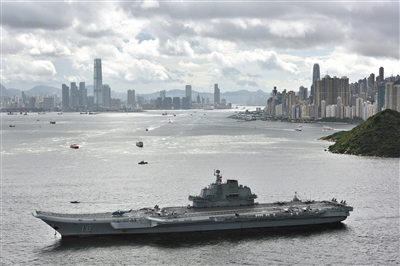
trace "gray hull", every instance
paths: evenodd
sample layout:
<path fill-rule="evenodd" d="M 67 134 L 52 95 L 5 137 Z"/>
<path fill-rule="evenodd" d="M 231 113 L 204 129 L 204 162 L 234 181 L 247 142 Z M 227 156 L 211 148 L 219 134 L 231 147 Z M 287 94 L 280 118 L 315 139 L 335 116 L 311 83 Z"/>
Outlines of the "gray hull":
<path fill-rule="evenodd" d="M 346 219 L 353 208 L 346 205 L 345 201 L 337 202 L 335 198 L 330 201 L 311 201 L 301 202 L 296 192 L 293 201 L 258 204 L 253 201 L 258 197 L 247 186 L 239 185 L 237 181 L 228 179 L 226 183 L 222 183 L 222 177 L 219 170 L 216 170 L 216 181 L 207 187 L 203 188 L 198 196 L 189 196 L 189 200 L 194 203 L 185 207 L 167 207 L 160 209 L 157 204 L 154 208 L 143 208 L 138 210 L 118 211 L 111 213 L 83 214 L 64 214 L 38 211 L 33 213 L 35 217 L 41 219 L 64 237 L 75 236 L 120 235 L 137 234 L 147 234 L 228 230 L 313 225 L 340 222 Z"/>
<path fill-rule="evenodd" d="M 210 231 L 248 229 L 257 228 L 263 228 L 312 225 L 324 224 L 340 222 L 346 219 L 348 215 L 348 211 L 339 211 L 341 212 L 330 213 L 326 212 L 318 214 L 314 213 L 302 213 L 298 212 L 282 213 L 281 212 L 267 215 L 261 214 L 251 215 L 229 216 L 223 217 L 219 216 L 203 217 L 198 217 L 189 221 L 185 221 L 185 219 L 162 219 L 149 217 L 138 219 L 131 218 L 103 219 L 86 219 L 64 218 L 41 213 L 34 213 L 34 216 L 41 219 L 57 231 L 64 237 L 76 236 L 81 237 L 105 235 L 153 234 L 164 233 L 195 232 Z"/>

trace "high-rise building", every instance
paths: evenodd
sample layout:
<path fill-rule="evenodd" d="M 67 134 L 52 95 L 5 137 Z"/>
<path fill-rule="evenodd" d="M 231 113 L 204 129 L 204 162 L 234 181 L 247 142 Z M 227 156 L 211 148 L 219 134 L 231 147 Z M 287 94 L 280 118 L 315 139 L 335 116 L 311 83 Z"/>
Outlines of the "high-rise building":
<path fill-rule="evenodd" d="M 178 97 L 173 97 L 173 101 L 172 99 L 174 109 L 180 109 L 181 107 L 180 102 L 180 98 Z"/>
<path fill-rule="evenodd" d="M 94 59 L 94 81 L 93 85 L 94 95 L 94 105 L 97 106 L 102 106 L 103 102 L 103 93 L 102 88 L 103 90 L 102 79 L 102 70 L 101 59 Z"/>
<path fill-rule="evenodd" d="M 379 75 L 380 81 L 384 81 L 384 69 L 385 68 L 381 67 L 379 69 Z"/>
<path fill-rule="evenodd" d="M 45 97 L 43 100 L 43 109 L 48 110 L 52 110 L 54 107 L 55 106 L 54 97 Z"/>
<path fill-rule="evenodd" d="M 315 97 L 314 97 L 316 105 L 320 105 L 322 100 L 325 100 L 327 106 L 330 105 L 335 104 L 338 96 L 341 96 L 342 102 L 345 106 L 349 105 L 349 100 L 350 98 L 348 78 L 345 76 L 339 79 L 335 75 L 332 79 L 328 74 L 324 78 L 316 80 L 315 85 Z"/>
<path fill-rule="evenodd" d="M 69 88 L 66 84 L 62 84 L 62 110 L 67 110 L 69 107 L 69 96 L 70 98 L 69 92 Z"/>
<path fill-rule="evenodd" d="M 83 106 L 86 107 L 87 105 L 87 90 L 85 86 L 85 82 L 80 82 L 79 85 L 79 106 Z"/>
<path fill-rule="evenodd" d="M 378 87 L 377 104 L 377 112 L 383 111 L 382 110 L 382 109 L 385 105 L 385 84 L 383 83 L 381 84 L 379 84 Z"/>
<path fill-rule="evenodd" d="M 311 87 L 311 91 L 310 93 L 314 98 L 315 100 L 315 88 L 314 84 L 316 80 L 320 79 L 320 68 L 318 63 L 315 63 L 313 66 L 312 83 Z"/>
<path fill-rule="evenodd" d="M 290 118 L 294 119 L 295 117 L 295 113 L 293 112 L 294 108 L 296 105 L 296 99 L 295 92 L 293 91 L 289 91 L 287 95 L 287 98 L 288 114 L 287 114 Z"/>
<path fill-rule="evenodd" d="M 299 89 L 299 93 L 298 95 L 300 100 L 307 100 L 308 96 L 308 89 L 302 86 L 300 86 Z"/>
<path fill-rule="evenodd" d="M 131 107 L 135 106 L 135 90 L 128 90 L 127 93 L 127 105 Z"/>
<path fill-rule="evenodd" d="M 390 109 L 399 111 L 400 113 L 400 85 L 394 85 L 394 83 L 392 82 L 387 82 L 385 85 L 385 105 L 386 109 Z"/>
<path fill-rule="evenodd" d="M 361 98 L 357 98 L 356 101 L 356 112 L 355 116 L 364 119 L 364 108 L 363 99 Z"/>
<path fill-rule="evenodd" d="M 103 99 L 102 106 L 105 108 L 110 108 L 111 106 L 111 89 L 108 84 L 104 84 L 102 88 L 102 101 Z"/>
<path fill-rule="evenodd" d="M 218 88 L 218 84 L 215 84 L 214 87 L 214 105 L 216 105 L 220 104 L 220 89 Z"/>
<path fill-rule="evenodd" d="M 72 107 L 76 107 L 79 106 L 79 92 L 75 82 L 71 82 L 70 85 L 70 104 Z"/>
<path fill-rule="evenodd" d="M 185 88 L 185 97 L 189 97 L 190 101 L 192 100 L 192 89 L 191 85 L 186 85 Z"/>

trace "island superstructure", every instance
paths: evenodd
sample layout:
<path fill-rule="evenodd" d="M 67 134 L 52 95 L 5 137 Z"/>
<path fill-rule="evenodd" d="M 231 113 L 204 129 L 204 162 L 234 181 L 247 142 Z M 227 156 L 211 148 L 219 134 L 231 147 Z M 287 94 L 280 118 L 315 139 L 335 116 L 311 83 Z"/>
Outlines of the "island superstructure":
<path fill-rule="evenodd" d="M 207 187 L 203 188 L 198 196 L 188 196 L 193 205 L 160 208 L 157 204 L 151 208 L 144 208 L 133 210 L 109 212 L 105 213 L 73 214 L 57 213 L 42 211 L 33 211 L 33 216 L 42 220 L 57 231 L 63 237 L 79 236 L 79 237 L 107 235 L 148 234 L 209 231 L 292 226 L 296 226 L 335 223 L 345 220 L 354 208 L 347 205 L 345 201 L 338 202 L 336 199 L 320 201 L 301 201 L 296 193 L 292 201 L 268 203 L 258 203 L 254 201 L 257 197 L 248 186 L 239 185 L 237 180 L 227 180 L 224 184 L 220 171 L 216 169 L 215 174 L 216 180 Z"/>

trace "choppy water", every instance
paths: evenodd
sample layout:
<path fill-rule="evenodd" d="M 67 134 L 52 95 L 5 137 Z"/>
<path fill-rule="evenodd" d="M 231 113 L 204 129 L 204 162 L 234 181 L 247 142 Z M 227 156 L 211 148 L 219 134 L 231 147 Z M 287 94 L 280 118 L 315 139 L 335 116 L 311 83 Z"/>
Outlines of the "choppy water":
<path fill-rule="evenodd" d="M 293 130 L 298 124 L 258 121 L 241 123 L 225 118 L 234 111 L 176 111 L 175 115 L 162 116 L 160 110 L 142 113 L 83 115 L 77 113 L 12 115 L 1 114 L 1 262 L 5 265 L 273 265 L 399 265 L 399 181 L 400 159 L 385 159 L 331 154 L 323 150 L 330 144 L 316 139 L 332 132 L 322 132 L 322 124 L 304 124 L 301 132 Z M 291 200 L 295 190 L 305 199 L 344 199 L 355 208 L 349 218 L 339 225 L 322 227 L 269 230 L 262 230 L 158 236 L 107 237 L 83 239 L 61 239 L 48 225 L 30 215 L 33 210 L 44 210 L 62 212 L 94 212 L 145 207 L 188 204 L 187 195 L 199 193 L 200 189 L 212 182 L 214 169 L 220 169 L 224 179 L 238 179 L 240 184 L 250 186 L 260 202 Z M 333 125 L 336 130 L 351 129 L 352 125 Z M 136 141 L 144 141 L 144 148 L 135 147 Z M 68 147 L 73 143 L 80 145 L 80 149 L 74 150 Z M 147 160 L 149 165 L 137 165 L 140 160 Z M 80 200 L 81 204 L 70 204 L 70 200 Z M 48 120 L 56 120 L 55 126 Z"/>

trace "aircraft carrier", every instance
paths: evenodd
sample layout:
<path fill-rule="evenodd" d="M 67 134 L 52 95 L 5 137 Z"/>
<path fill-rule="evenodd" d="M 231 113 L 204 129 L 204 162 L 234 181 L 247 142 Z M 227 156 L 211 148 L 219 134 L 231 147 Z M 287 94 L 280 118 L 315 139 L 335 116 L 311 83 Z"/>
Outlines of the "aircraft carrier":
<path fill-rule="evenodd" d="M 118 211 L 103 213 L 81 214 L 70 214 L 41 211 L 34 211 L 31 215 L 42 220 L 57 231 L 63 237 L 70 237 L 74 236 L 81 237 L 107 235 L 148 234 L 167 233 L 192 232 L 260 228 L 292 226 L 299 226 L 334 223 L 344 221 L 354 209 L 343 200 L 339 202 L 335 199 L 320 201 L 301 201 L 296 192 L 292 201 L 267 203 L 255 203 L 256 196 L 249 187 L 238 184 L 237 180 L 228 180 L 224 183 L 218 169 L 214 174 L 216 178 L 215 182 L 202 189 L 198 196 L 188 196 L 193 205 L 160 208 L 157 204 L 153 207 L 134 210 Z"/>

